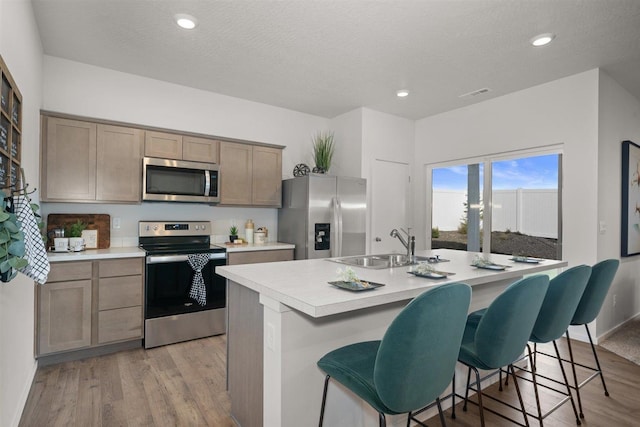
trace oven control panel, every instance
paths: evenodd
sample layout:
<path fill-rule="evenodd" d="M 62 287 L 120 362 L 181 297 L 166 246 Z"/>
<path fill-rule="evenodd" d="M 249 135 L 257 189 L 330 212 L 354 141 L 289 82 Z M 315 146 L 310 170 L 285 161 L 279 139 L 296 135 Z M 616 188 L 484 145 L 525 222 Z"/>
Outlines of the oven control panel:
<path fill-rule="evenodd" d="M 195 221 L 173 222 L 163 222 L 141 221 L 139 223 L 139 237 L 177 236 L 210 235 L 211 226 L 209 221 Z"/>

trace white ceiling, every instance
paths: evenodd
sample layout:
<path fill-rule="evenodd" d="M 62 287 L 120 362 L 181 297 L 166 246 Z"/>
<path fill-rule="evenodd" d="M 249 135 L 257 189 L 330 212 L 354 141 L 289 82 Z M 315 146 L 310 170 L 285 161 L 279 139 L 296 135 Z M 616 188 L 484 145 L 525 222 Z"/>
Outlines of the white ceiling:
<path fill-rule="evenodd" d="M 295 1 L 133 0 L 32 0 L 45 54 L 330 118 L 362 106 L 415 120 L 587 70 L 600 67 L 640 99 L 640 0 L 299 0 Z M 195 16 L 200 24 L 190 32 L 175 26 L 173 15 L 184 12 Z M 528 42 L 534 35 L 547 32 L 558 34 L 553 44 L 543 48 L 533 48 Z M 483 88 L 491 88 L 490 92 L 473 97 L 458 96 Z M 410 90 L 410 97 L 401 100 L 394 95 L 401 87 Z"/>

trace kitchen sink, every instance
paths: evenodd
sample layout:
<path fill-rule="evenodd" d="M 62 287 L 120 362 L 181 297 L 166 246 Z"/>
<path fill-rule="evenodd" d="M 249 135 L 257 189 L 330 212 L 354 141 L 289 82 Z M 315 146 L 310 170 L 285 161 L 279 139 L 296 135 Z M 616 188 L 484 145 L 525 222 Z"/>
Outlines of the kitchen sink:
<path fill-rule="evenodd" d="M 427 261 L 428 257 L 414 256 L 412 261 L 410 256 L 403 254 L 382 254 L 380 255 L 370 255 L 352 256 L 328 259 L 331 261 L 348 265 L 367 268 L 376 269 L 390 268 L 397 267 L 401 267 L 415 264 L 422 261 Z"/>

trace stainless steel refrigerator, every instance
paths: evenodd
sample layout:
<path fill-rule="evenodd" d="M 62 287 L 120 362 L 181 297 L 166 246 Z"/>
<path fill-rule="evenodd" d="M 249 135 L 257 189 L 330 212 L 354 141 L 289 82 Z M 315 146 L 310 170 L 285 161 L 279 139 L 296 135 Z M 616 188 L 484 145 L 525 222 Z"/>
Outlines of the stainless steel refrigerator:
<path fill-rule="evenodd" d="M 365 254 L 366 232 L 366 179 L 312 174 L 306 176 L 283 180 L 282 193 L 282 206 L 278 214 L 278 241 L 295 244 L 295 259 L 312 259 Z"/>

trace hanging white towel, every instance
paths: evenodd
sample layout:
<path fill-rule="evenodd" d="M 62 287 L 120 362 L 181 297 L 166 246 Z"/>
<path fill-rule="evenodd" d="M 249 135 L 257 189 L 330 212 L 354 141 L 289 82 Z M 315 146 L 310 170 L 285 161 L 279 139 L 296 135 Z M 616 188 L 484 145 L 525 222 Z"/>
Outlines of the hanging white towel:
<path fill-rule="evenodd" d="M 202 274 L 202 270 L 209 261 L 209 253 L 201 253 L 199 254 L 189 254 L 187 257 L 190 265 L 195 273 L 193 278 L 192 285 L 189 296 L 198 302 L 202 306 L 206 306 L 206 288 Z"/>
<path fill-rule="evenodd" d="M 45 246 L 37 224 L 36 218 L 30 205 L 30 200 L 24 196 L 16 196 L 14 199 L 15 213 L 21 224 L 20 229 L 24 234 L 25 252 L 25 258 L 29 264 L 25 267 L 19 270 L 21 272 L 34 280 L 40 284 L 45 284 L 50 270 L 50 266 L 46 252 Z"/>

